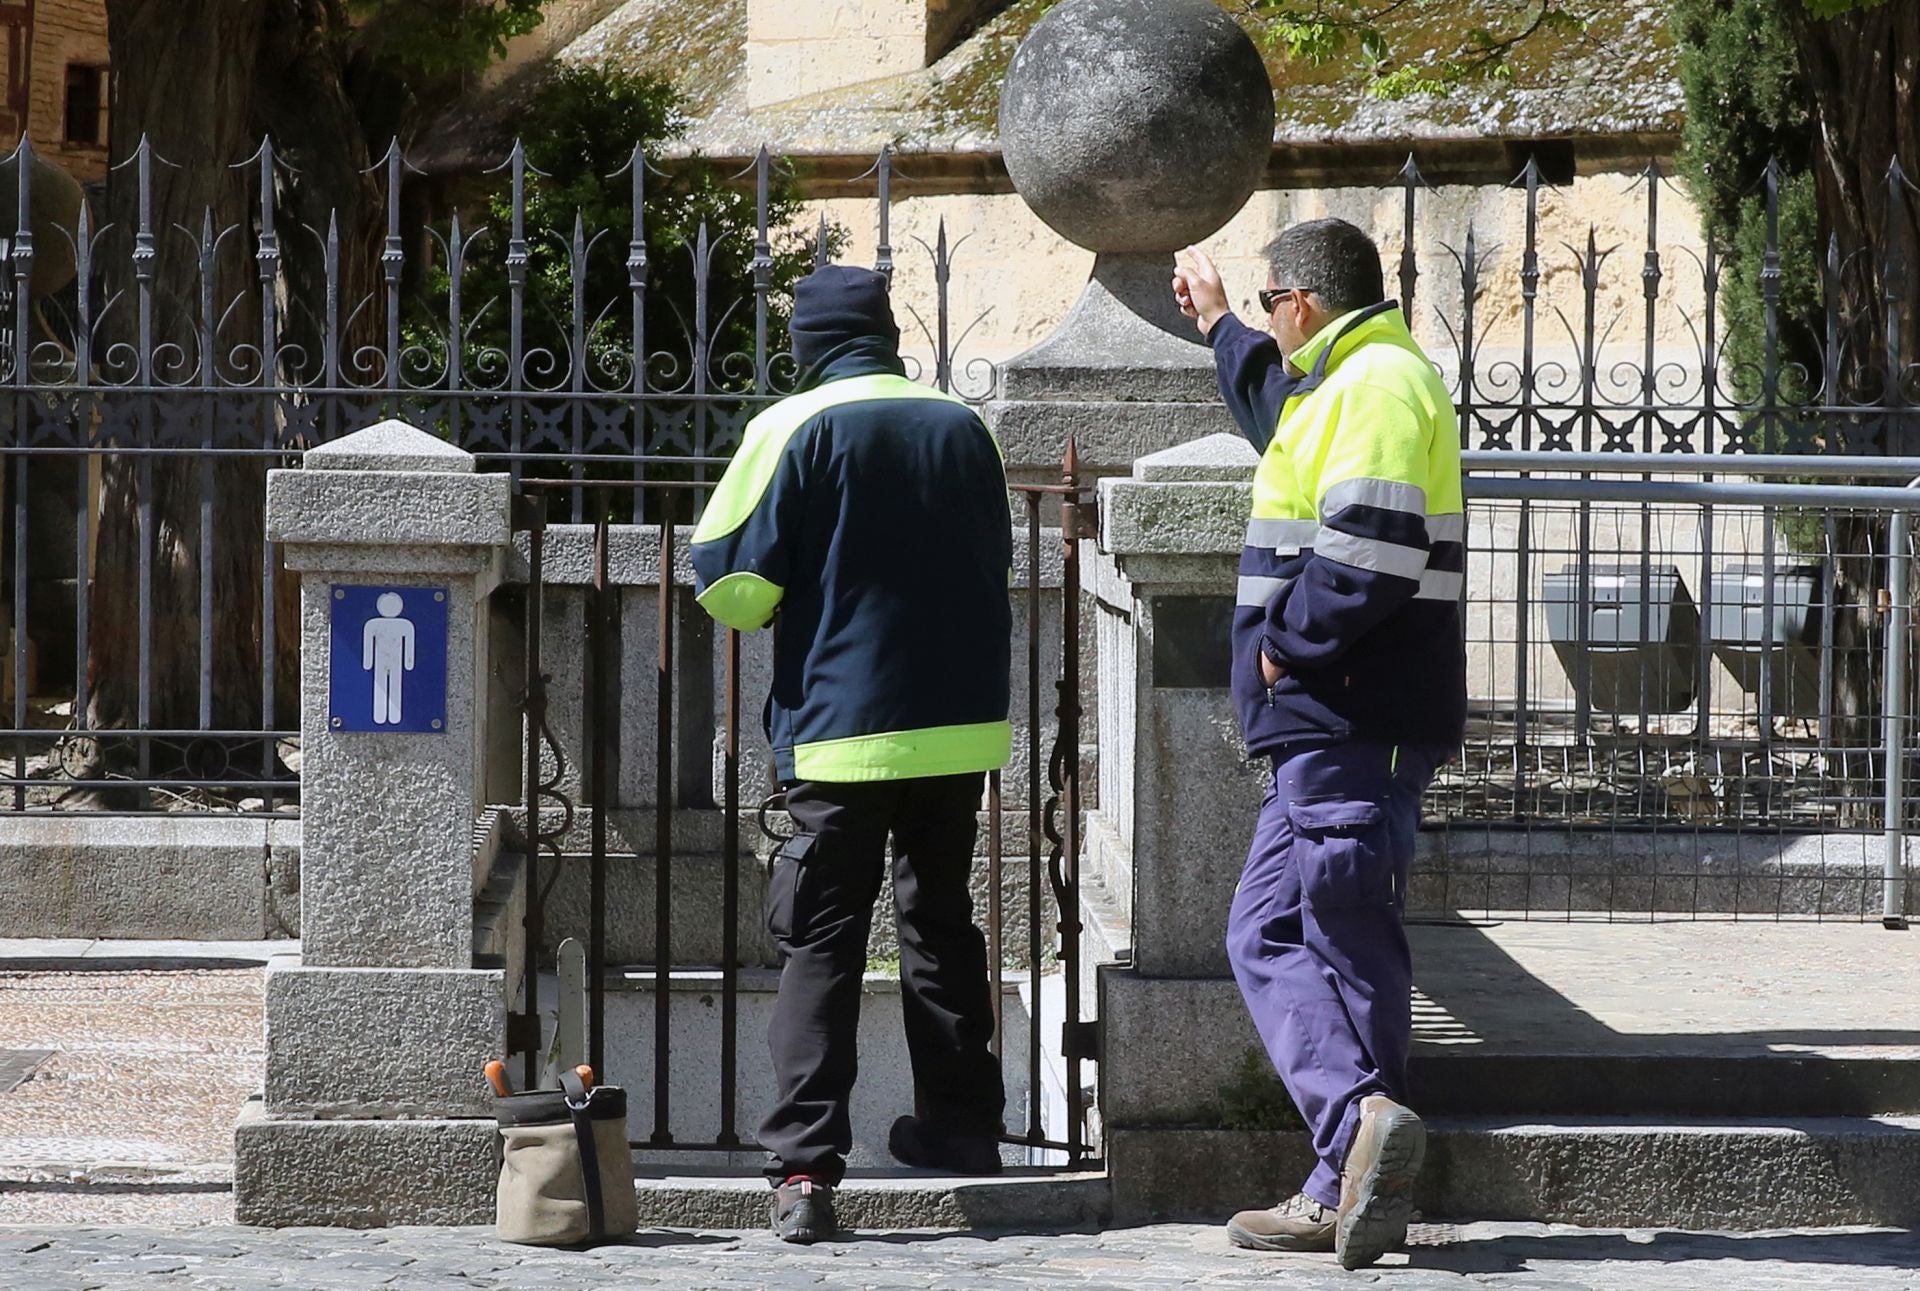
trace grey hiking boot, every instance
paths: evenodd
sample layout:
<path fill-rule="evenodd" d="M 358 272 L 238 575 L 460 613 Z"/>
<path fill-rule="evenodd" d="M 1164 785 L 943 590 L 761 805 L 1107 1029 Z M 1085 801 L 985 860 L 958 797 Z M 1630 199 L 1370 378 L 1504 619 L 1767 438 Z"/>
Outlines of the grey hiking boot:
<path fill-rule="evenodd" d="M 773 1232 L 783 1241 L 802 1245 L 830 1239 L 835 1236 L 837 1229 L 833 1206 L 833 1188 L 803 1176 L 796 1176 L 777 1186 L 771 1214 Z"/>
<path fill-rule="evenodd" d="M 1271 1209 L 1242 1211 L 1231 1218 L 1226 1226 L 1229 1239 L 1234 1245 L 1253 1250 L 1293 1252 L 1332 1252 L 1335 1248 L 1335 1212 L 1300 1192 Z"/>
<path fill-rule="evenodd" d="M 1410 1109 L 1384 1096 L 1376 1095 L 1362 1099 L 1361 1116 L 1342 1171 L 1341 1196 L 1336 1225 L 1336 1249 L 1341 1265 L 1348 1270 L 1371 1266 L 1384 1254 L 1403 1245 L 1412 1211 L 1413 1187 L 1424 1158 L 1426 1135 L 1424 1123 Z"/>

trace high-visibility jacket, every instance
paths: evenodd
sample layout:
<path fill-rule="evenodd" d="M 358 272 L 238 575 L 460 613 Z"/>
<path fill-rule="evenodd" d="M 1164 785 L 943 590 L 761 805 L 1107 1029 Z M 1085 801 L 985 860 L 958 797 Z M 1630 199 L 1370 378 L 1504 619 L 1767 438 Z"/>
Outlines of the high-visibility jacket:
<path fill-rule="evenodd" d="M 1261 454 L 1237 587 L 1232 685 L 1250 756 L 1357 739 L 1453 746 L 1462 742 L 1465 720 L 1465 659 L 1461 609 L 1465 571 L 1465 524 L 1456 415 L 1445 385 L 1413 339 L 1396 304 L 1389 302 L 1340 317 L 1317 333 L 1286 364 L 1272 339 L 1227 316 L 1210 333 L 1224 398 Z M 1277 685 L 1266 686 L 1258 661 L 1262 653 L 1284 671 Z"/>
<path fill-rule="evenodd" d="M 694 532 L 692 551 L 698 603 L 720 623 L 747 632 L 775 623 L 774 674 L 765 720 L 781 780 L 875 781 L 987 771 L 1006 764 L 1011 740 L 1009 718 L 1011 524 L 1004 462 L 995 438 L 967 404 L 907 379 L 890 342 L 846 345 L 808 378 L 812 385 L 754 417 Z"/>

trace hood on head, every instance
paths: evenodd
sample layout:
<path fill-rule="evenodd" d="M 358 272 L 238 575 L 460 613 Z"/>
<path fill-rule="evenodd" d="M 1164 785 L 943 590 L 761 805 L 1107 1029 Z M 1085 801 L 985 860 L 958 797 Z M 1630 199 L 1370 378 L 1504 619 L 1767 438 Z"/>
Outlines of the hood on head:
<path fill-rule="evenodd" d="M 900 333 L 890 307 L 887 278 L 874 270 L 827 264 L 796 283 L 790 329 L 792 353 L 802 372 L 810 371 L 854 342 L 880 343 L 887 353 L 897 355 Z"/>

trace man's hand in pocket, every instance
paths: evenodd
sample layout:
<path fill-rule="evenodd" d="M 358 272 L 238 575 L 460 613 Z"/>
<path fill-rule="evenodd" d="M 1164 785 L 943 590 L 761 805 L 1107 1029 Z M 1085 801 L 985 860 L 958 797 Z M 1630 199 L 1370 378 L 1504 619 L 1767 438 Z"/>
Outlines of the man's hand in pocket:
<path fill-rule="evenodd" d="M 1259 665 L 1264 685 L 1270 688 L 1276 685 L 1285 675 L 1285 669 L 1271 661 L 1263 648 L 1259 653 Z"/>

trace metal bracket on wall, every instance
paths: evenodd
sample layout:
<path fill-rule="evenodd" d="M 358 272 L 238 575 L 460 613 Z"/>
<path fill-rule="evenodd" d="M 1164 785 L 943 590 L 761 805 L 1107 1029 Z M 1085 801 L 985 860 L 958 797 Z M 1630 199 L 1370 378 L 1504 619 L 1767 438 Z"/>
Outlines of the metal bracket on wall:
<path fill-rule="evenodd" d="M 538 1050 L 542 1035 L 542 1026 L 539 1014 L 528 1012 L 508 1012 L 506 1019 L 506 1031 L 507 1051 L 512 1054 L 534 1053 Z"/>
<path fill-rule="evenodd" d="M 1103 1032 L 1099 1020 L 1084 1020 L 1062 1024 L 1061 1049 L 1063 1056 L 1099 1062 L 1103 1041 Z"/>
<path fill-rule="evenodd" d="M 1072 528 L 1064 537 L 1086 539 L 1097 539 L 1099 535 L 1099 517 L 1097 499 L 1090 494 L 1070 507 L 1063 509 L 1071 516 Z"/>

